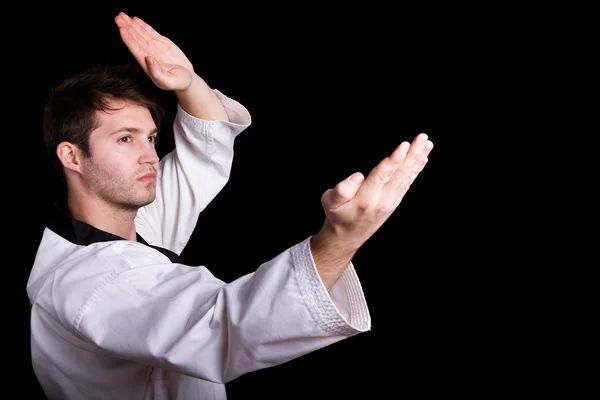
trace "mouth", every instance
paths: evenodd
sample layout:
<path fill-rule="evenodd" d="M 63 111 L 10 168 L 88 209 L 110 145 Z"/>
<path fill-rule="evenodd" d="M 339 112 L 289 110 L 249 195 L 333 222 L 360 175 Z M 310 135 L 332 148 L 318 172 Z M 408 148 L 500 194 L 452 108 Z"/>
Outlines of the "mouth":
<path fill-rule="evenodd" d="M 149 173 L 137 179 L 140 181 L 143 182 L 154 182 L 156 179 L 156 173 L 152 173 Z"/>

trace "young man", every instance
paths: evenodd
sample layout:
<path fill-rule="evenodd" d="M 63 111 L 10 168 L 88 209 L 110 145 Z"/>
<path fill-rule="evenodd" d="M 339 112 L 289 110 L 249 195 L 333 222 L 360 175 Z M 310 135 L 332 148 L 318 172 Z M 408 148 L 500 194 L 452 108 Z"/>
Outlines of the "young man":
<path fill-rule="evenodd" d="M 179 257 L 193 231 L 199 214 L 226 184 L 231 169 L 234 139 L 251 124 L 250 114 L 241 104 L 208 87 L 179 48 L 144 22 L 121 13 L 115 19 L 123 41 L 148 77 L 161 89 L 175 91 L 179 107 L 174 126 L 175 150 L 160 160 L 154 148 L 161 115 L 160 109 L 122 69 L 96 68 L 66 80 L 49 98 L 44 115 L 44 136 L 64 177 L 67 190 L 67 204 L 55 206 L 43 235 L 26 289 L 31 301 L 31 341 L 33 368 L 48 398 L 55 399 L 226 399 L 224 383 L 251 371 L 277 365 L 370 329 L 370 315 L 351 258 L 391 215 L 422 168 L 433 145 L 423 133 L 410 144 L 404 141 L 365 178 L 358 172 L 324 193 L 321 200 L 326 216 L 322 229 L 246 275 L 228 284 L 214 277 L 205 266 L 187 267 Z"/>

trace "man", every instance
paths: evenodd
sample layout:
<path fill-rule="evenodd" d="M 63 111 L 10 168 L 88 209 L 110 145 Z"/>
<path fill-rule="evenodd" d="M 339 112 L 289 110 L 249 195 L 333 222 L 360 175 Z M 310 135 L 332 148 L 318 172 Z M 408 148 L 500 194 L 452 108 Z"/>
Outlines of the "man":
<path fill-rule="evenodd" d="M 26 289 L 31 301 L 31 344 L 34 371 L 49 399 L 226 399 L 225 383 L 248 372 L 280 364 L 370 329 L 370 315 L 351 258 L 391 215 L 424 165 L 433 145 L 423 133 L 410 144 L 404 141 L 366 177 L 358 172 L 324 193 L 321 200 L 326 216 L 322 229 L 260 266 L 252 273 L 227 284 L 213 276 L 205 266 L 187 267 L 179 257 L 193 231 L 199 214 L 226 184 L 231 169 L 234 139 L 251 124 L 250 114 L 242 105 L 209 86 L 197 75 L 182 50 L 143 21 L 120 13 L 115 19 L 123 41 L 145 73 L 158 88 L 175 92 L 179 108 L 174 124 L 175 150 L 159 161 L 155 148 L 161 114 L 160 109 L 135 81 L 118 69 L 102 68 L 90 70 L 67 80 L 52 93 L 45 108 L 44 137 L 65 179 L 67 204 L 55 206 L 44 232 Z"/>

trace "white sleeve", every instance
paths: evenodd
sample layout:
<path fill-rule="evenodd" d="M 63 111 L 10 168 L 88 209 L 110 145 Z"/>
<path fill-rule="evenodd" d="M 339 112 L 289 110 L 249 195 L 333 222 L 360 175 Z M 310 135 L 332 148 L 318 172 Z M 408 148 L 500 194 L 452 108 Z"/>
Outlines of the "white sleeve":
<path fill-rule="evenodd" d="M 254 272 L 227 284 L 217 279 L 204 266 L 194 267 L 168 263 L 142 249 L 139 244 L 125 243 L 132 248 L 102 259 L 115 265 L 115 272 L 100 285 L 76 313 L 73 325 L 82 337 L 110 355 L 166 369 L 218 383 L 225 383 L 251 371 L 278 365 L 370 329 L 371 320 L 361 286 L 353 266 L 349 266 L 336 285 L 336 291 L 344 300 L 331 298 L 318 275 L 310 249 L 310 237 L 263 264 Z"/>
<path fill-rule="evenodd" d="M 234 139 L 252 123 L 248 110 L 239 103 L 214 90 L 224 106 L 229 118 L 229 122 L 198 119 L 185 112 L 179 105 L 174 124 L 174 135 L 175 149 L 160 160 L 156 188 L 156 198 L 154 202 L 138 211 L 136 219 L 136 230 L 148 243 L 168 249 L 178 254 L 183 250 L 195 228 L 199 215 L 223 188 L 229 179 L 234 153 Z"/>

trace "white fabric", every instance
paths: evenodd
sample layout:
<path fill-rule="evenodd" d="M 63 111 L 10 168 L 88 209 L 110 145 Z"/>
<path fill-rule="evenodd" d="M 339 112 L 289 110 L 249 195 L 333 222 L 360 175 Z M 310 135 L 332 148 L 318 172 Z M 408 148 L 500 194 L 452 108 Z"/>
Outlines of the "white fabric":
<path fill-rule="evenodd" d="M 45 229 L 27 286 L 31 303 L 31 346 L 34 371 L 49 399 L 226 399 L 225 383 L 251 371 L 277 365 L 370 329 L 370 316 L 354 266 L 350 264 L 329 294 L 319 277 L 311 254 L 309 237 L 261 265 L 254 272 L 227 284 L 213 276 L 206 267 L 173 263 L 160 251 L 138 242 L 121 240 L 99 242 L 86 245 L 75 244 L 50 229 Z M 231 122 L 199 120 L 179 109 L 174 126 L 176 150 L 161 159 L 156 201 L 138 212 L 137 232 L 151 245 L 167 248 L 179 254 L 190 238 L 200 213 L 226 184 L 231 169 L 234 138 L 250 125 L 250 115 L 242 105 L 215 90 L 227 109 Z"/>

